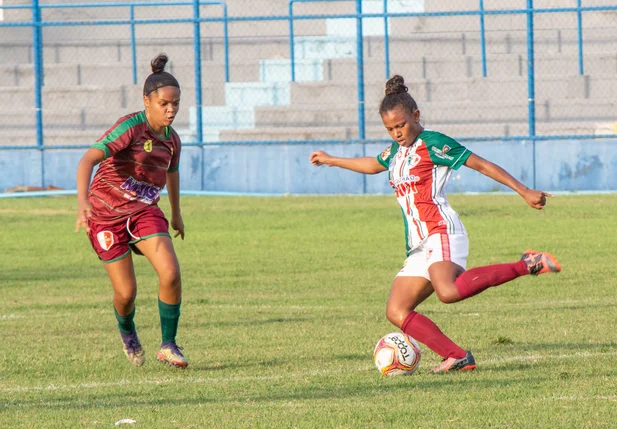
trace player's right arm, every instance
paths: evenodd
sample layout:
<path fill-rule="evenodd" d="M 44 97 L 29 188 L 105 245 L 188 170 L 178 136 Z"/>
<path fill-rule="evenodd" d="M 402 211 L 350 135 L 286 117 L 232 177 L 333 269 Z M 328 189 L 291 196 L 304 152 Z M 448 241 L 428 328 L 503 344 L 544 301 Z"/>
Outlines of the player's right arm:
<path fill-rule="evenodd" d="M 82 226 L 86 232 L 89 232 L 89 228 L 87 223 L 87 219 L 90 215 L 91 211 L 91 206 L 88 200 L 88 191 L 93 169 L 97 165 L 105 159 L 105 152 L 100 149 L 90 148 L 84 155 L 80 161 L 77 168 L 77 174 L 76 178 L 78 199 L 78 212 L 75 232 L 78 232 Z"/>
<path fill-rule="evenodd" d="M 342 168 L 360 173 L 369 174 L 375 174 L 383 172 L 387 170 L 375 157 L 344 158 L 331 156 L 323 151 L 319 150 L 313 152 L 310 157 L 311 163 L 316 166 L 327 165 Z"/>

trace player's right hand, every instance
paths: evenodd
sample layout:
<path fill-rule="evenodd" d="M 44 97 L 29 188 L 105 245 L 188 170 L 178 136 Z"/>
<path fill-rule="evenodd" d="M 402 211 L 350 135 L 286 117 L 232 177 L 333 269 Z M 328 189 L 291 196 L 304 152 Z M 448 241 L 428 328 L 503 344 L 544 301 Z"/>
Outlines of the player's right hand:
<path fill-rule="evenodd" d="M 327 161 L 331 158 L 327 153 L 321 150 L 319 150 L 311 153 L 310 157 L 310 161 L 314 166 L 328 165 Z"/>
<path fill-rule="evenodd" d="M 90 229 L 88 225 L 88 219 L 91 215 L 91 211 L 92 209 L 90 204 L 87 200 L 79 203 L 76 226 L 75 232 L 79 232 L 80 228 L 83 227 L 86 232 L 89 233 Z"/>

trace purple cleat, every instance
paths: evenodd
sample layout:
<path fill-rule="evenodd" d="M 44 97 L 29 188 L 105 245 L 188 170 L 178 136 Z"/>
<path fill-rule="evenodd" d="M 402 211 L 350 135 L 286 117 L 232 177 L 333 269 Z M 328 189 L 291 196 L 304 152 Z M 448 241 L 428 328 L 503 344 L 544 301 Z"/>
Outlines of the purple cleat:
<path fill-rule="evenodd" d="M 175 343 L 171 342 L 163 343 L 157 354 L 157 360 L 158 360 L 167 364 L 173 366 L 180 368 L 185 368 L 188 366 L 188 362 L 181 352 L 182 347 L 178 347 Z"/>
<path fill-rule="evenodd" d="M 124 352 L 127 356 L 128 360 L 136 366 L 142 366 L 145 361 L 145 353 L 143 349 L 137 336 L 136 331 L 132 331 L 134 332 L 127 334 L 120 332 L 123 345 Z"/>

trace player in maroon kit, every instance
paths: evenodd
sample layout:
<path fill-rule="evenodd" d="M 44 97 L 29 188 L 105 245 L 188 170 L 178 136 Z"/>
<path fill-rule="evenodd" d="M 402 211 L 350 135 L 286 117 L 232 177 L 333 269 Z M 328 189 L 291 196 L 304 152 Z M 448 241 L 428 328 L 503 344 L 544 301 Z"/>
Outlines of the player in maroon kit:
<path fill-rule="evenodd" d="M 420 124 L 420 112 L 415 101 L 408 93 L 402 76 L 395 76 L 386 83 L 386 94 L 380 106 L 380 113 L 383 123 L 394 142 L 377 157 L 343 158 L 333 157 L 322 151 L 312 152 L 310 159 L 314 165 L 334 166 L 366 174 L 375 174 L 389 170 L 391 183 L 403 213 L 408 258 L 393 282 L 386 310 L 386 314 L 390 322 L 444 358 L 443 363 L 431 371 L 438 372 L 476 369 L 474 356 L 451 341 L 430 319 L 414 310 L 433 293 L 444 303 L 453 303 L 473 296 L 493 286 L 497 286 L 524 275 L 535 275 L 552 272 L 559 272 L 561 268 L 553 256 L 546 252 L 526 251 L 518 262 L 478 267 L 465 271 L 468 252 L 468 240 L 466 231 L 458 215 L 449 205 L 444 191 L 451 172 L 465 165 L 513 189 L 533 208 L 542 209 L 549 194 L 526 187 L 500 167 L 472 153 L 453 139 L 440 133 L 424 129 Z"/>
<path fill-rule="evenodd" d="M 131 251 L 147 258 L 157 273 L 160 281 L 158 302 L 162 334 L 162 343 L 157 355 L 158 360 L 177 367 L 185 367 L 189 364 L 175 343 L 181 304 L 181 280 L 180 269 L 169 232 L 169 224 L 164 214 L 157 205 L 162 190 L 166 185 L 171 207 L 171 227 L 176 231 L 174 237 L 180 236 L 184 240 L 184 227 L 179 204 L 179 165 L 181 142 L 171 125 L 179 109 L 181 91 L 178 81 L 164 70 L 168 57 L 162 53 L 151 61 L 152 72 L 144 82 L 143 97 L 145 110 L 124 116 L 93 145 L 80 160 L 77 171 L 78 209 L 76 231 L 83 227 L 87 233 L 93 248 L 103 263 L 111 281 L 114 292 L 113 302 L 125 354 L 134 365 L 140 366 L 144 363 L 145 355 L 136 332 L 134 321 L 137 287 Z M 99 167 L 91 183 L 92 171 L 97 164 Z"/>

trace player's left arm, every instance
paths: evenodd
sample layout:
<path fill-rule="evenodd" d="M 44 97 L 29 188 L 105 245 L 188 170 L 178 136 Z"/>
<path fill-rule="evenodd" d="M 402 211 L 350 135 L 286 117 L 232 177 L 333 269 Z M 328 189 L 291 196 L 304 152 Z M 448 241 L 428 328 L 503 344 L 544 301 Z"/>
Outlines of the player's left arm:
<path fill-rule="evenodd" d="M 166 173 L 166 185 L 172 213 L 171 218 L 170 225 L 175 232 L 174 237 L 180 235 L 183 240 L 184 238 L 184 225 L 180 209 L 180 202 L 179 187 L 180 179 L 178 170 Z"/>
<path fill-rule="evenodd" d="M 546 203 L 546 197 L 554 196 L 543 191 L 534 190 L 527 187 L 499 166 L 477 155 L 472 153 L 467 159 L 464 165 L 510 188 L 519 194 L 527 203 L 530 207 L 541 210 Z"/>

